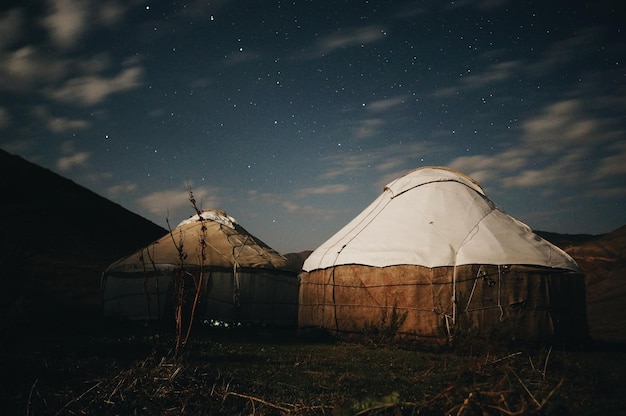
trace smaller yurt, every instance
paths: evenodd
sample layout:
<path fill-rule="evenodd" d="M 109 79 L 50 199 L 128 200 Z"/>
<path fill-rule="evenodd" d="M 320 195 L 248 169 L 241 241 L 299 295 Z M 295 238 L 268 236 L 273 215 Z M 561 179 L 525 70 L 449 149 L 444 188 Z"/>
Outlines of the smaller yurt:
<path fill-rule="evenodd" d="M 188 303 L 192 303 L 196 293 L 195 287 L 202 282 L 194 317 L 214 322 L 295 326 L 297 322 L 298 272 L 286 258 L 249 233 L 223 211 L 207 210 L 182 222 L 169 233 L 146 247 L 111 264 L 103 273 L 101 285 L 103 313 L 105 317 L 118 317 L 130 319 L 160 319 L 174 313 L 173 289 L 177 278 L 185 291 L 179 291 Z"/>
<path fill-rule="evenodd" d="M 395 331 L 394 335 L 446 343 L 455 336 L 465 334 L 499 334 L 516 339 L 539 341 L 559 339 L 584 339 L 587 334 L 584 278 L 574 260 L 562 250 L 537 235 L 526 225 L 497 208 L 476 181 L 457 171 L 440 167 L 428 167 L 415 170 L 389 183 L 382 194 L 343 228 L 310 254 L 300 275 L 299 328 L 321 328 L 337 335 L 387 331 Z"/>

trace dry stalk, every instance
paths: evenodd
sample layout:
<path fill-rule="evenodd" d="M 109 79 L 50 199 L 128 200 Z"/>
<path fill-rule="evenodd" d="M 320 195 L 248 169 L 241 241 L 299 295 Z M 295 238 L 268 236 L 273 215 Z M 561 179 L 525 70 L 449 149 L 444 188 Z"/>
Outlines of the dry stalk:
<path fill-rule="evenodd" d="M 207 229 L 205 225 L 205 219 L 203 218 L 201 210 L 198 208 L 190 185 L 187 185 L 187 190 L 189 194 L 189 199 L 201 222 L 201 229 L 200 242 L 201 251 L 199 256 L 200 260 L 200 272 L 198 280 L 196 283 L 196 289 L 188 325 L 186 335 L 183 341 L 183 345 L 186 345 L 189 339 L 200 295 L 203 283 L 206 258 L 206 246 L 207 248 L 206 233 Z"/>
<path fill-rule="evenodd" d="M 234 396 L 247 399 L 252 402 L 256 402 L 261 403 L 281 411 L 288 413 L 292 411 L 292 409 L 287 408 L 267 401 L 263 399 L 249 395 L 233 392 L 227 392 L 224 396 L 224 400 L 229 396 Z"/>
<path fill-rule="evenodd" d="M 32 401 L 32 396 L 38 382 L 38 378 L 37 380 L 36 378 L 32 386 L 31 387 L 28 398 L 26 412 L 26 416 L 29 416 L 30 414 L 30 408 Z"/>
<path fill-rule="evenodd" d="M 545 380 L 547 369 L 548 361 L 552 350 L 552 346 L 550 346 L 545 360 L 542 374 L 544 380 Z"/>
<path fill-rule="evenodd" d="M 522 354 L 522 352 L 516 352 L 503 357 L 499 359 L 494 360 L 489 362 L 489 364 L 493 364 L 512 358 L 518 356 Z"/>
<path fill-rule="evenodd" d="M 80 395 L 74 398 L 64 405 L 54 416 L 59 415 L 68 407 L 73 403 L 82 399 L 83 397 L 96 388 L 100 385 L 101 385 L 103 381 L 100 381 L 90 388 L 88 389 Z"/>
<path fill-rule="evenodd" d="M 521 385 L 536 405 L 540 409 L 541 405 L 527 387 L 521 379 L 517 374 L 512 368 L 509 368 L 509 370 L 517 379 Z"/>

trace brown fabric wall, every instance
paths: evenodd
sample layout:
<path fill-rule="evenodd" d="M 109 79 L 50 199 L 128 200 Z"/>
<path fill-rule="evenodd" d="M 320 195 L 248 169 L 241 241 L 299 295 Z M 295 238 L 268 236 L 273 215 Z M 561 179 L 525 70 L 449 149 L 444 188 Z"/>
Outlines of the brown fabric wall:
<path fill-rule="evenodd" d="M 459 335 L 467 332 L 499 335 L 532 341 L 551 339 L 555 337 L 572 338 L 587 337 L 583 276 L 575 273 L 538 267 L 466 265 L 455 267 L 430 268 L 408 265 L 379 268 L 357 265 L 350 265 L 302 273 L 299 300 L 299 328 L 322 327 L 334 333 L 361 333 L 374 326 L 383 327 L 388 324 L 393 310 L 405 318 L 399 330 L 400 335 L 446 342 L 448 338 L 447 322 L 451 324 L 454 313 L 453 287 L 456 287 L 456 323 L 453 334 Z"/>

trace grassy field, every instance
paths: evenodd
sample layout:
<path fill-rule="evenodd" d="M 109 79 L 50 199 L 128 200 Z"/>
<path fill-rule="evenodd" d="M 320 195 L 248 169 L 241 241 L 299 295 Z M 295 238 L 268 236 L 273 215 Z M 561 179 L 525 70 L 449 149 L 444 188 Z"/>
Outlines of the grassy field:
<path fill-rule="evenodd" d="M 626 355 L 617 345 L 595 344 L 572 350 L 547 346 L 532 348 L 474 340 L 449 348 L 407 347 L 341 342 L 333 339 L 304 337 L 293 330 L 273 330 L 265 328 L 242 328 L 228 329 L 197 325 L 189 345 L 180 358 L 174 360 L 168 352 L 173 345 L 173 335 L 165 329 L 141 323 L 123 323 L 101 320 L 94 311 L 80 314 L 68 310 L 65 318 L 46 319 L 23 326 L 18 323 L 6 333 L 2 343 L 0 360 L 3 376 L 0 405 L 6 415 L 200 415 L 223 414 L 436 415 L 500 415 L 529 414 L 552 415 L 594 415 L 619 414 L 626 406 Z"/>

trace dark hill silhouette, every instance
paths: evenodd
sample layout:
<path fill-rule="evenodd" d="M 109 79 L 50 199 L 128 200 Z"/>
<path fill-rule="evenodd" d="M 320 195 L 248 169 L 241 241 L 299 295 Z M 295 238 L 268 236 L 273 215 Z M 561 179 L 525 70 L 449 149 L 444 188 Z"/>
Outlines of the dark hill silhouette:
<path fill-rule="evenodd" d="M 23 310 L 51 303 L 55 304 L 88 303 L 94 307 L 98 301 L 99 274 L 107 264 L 164 235 L 166 230 L 83 187 L 53 172 L 0 149 L 0 269 L 0 283 L 3 289 L 0 295 L 0 316 L 16 309 Z"/>
<path fill-rule="evenodd" d="M 305 251 L 294 253 L 290 253 L 283 255 L 300 271 L 302 267 L 304 262 L 312 252 L 311 250 L 307 250 Z"/>
<path fill-rule="evenodd" d="M 585 234 L 561 234 L 552 232 L 544 231 L 533 231 L 538 235 L 556 245 L 564 250 L 572 246 L 578 245 L 594 240 L 603 236 L 604 234 L 599 235 Z"/>

